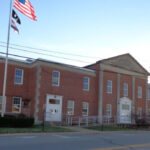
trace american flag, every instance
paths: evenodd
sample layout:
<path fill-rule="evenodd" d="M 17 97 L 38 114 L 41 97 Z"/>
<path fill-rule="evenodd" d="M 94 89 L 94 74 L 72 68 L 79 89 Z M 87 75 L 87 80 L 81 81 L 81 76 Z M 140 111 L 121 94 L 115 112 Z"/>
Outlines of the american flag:
<path fill-rule="evenodd" d="M 34 9 L 29 0 L 15 0 L 14 3 L 14 7 L 26 16 L 35 21 L 36 21 L 36 17 Z"/>

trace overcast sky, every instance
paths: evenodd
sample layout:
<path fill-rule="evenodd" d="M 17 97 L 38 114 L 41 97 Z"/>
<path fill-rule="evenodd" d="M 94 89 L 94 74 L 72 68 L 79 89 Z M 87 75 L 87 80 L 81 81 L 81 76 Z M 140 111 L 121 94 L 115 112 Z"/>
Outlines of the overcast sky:
<path fill-rule="evenodd" d="M 150 0 L 30 0 L 35 9 L 38 21 L 36 22 L 29 19 L 16 10 L 16 11 L 20 18 L 22 23 L 21 25 L 17 25 L 19 29 L 19 35 L 17 34 L 11 29 L 10 39 L 10 43 L 39 48 L 51 50 L 51 52 L 37 51 L 41 53 L 45 53 L 45 55 L 40 54 L 36 54 L 10 49 L 10 53 L 18 54 L 18 55 L 36 58 L 40 57 L 46 59 L 60 62 L 80 66 L 84 66 L 94 62 L 100 59 L 106 58 L 126 53 L 129 53 L 136 59 L 149 71 L 150 71 Z M 0 42 L 7 42 L 8 19 L 9 13 L 9 4 L 10 0 L 0 0 Z M 90 57 L 82 57 L 70 55 L 64 55 L 54 52 L 71 53 L 78 55 L 88 56 Z M 0 47 L 0 52 L 5 52 L 6 48 Z M 69 59 L 75 59 L 76 61 L 67 60 Z M 37 50 L 32 50 L 32 52 L 36 51 Z M 67 57 L 68 59 L 62 59 Z M 88 58 L 93 57 L 95 58 Z"/>

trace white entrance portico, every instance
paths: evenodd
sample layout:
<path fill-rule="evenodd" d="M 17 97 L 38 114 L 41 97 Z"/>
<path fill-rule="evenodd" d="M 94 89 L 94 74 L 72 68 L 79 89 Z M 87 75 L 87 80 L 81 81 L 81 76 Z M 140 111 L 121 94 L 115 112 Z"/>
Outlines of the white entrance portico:
<path fill-rule="evenodd" d="M 121 98 L 120 99 L 119 107 L 117 108 L 119 108 L 118 123 L 129 124 L 131 123 L 131 100 L 129 98 L 125 97 Z"/>
<path fill-rule="evenodd" d="M 47 94 L 46 101 L 46 110 L 45 117 L 45 121 L 61 121 L 62 119 L 62 96 L 52 95 Z"/>

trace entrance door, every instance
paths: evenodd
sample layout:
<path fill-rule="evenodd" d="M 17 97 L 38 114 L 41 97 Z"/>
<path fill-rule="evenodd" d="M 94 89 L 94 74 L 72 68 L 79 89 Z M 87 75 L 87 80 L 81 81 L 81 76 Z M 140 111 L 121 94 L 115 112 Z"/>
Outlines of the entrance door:
<path fill-rule="evenodd" d="M 121 98 L 120 101 L 120 111 L 119 122 L 122 123 L 131 123 L 131 100 L 127 98 L 123 97 L 125 98 Z"/>
<path fill-rule="evenodd" d="M 61 121 L 62 115 L 62 96 L 51 95 L 47 95 L 46 102 L 46 109 L 45 120 L 48 121 Z"/>

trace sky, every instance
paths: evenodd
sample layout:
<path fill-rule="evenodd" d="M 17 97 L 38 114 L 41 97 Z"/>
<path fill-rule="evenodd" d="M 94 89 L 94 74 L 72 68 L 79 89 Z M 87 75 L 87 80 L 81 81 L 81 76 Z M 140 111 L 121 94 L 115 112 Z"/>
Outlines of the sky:
<path fill-rule="evenodd" d="M 37 20 L 36 22 L 29 19 L 14 8 L 21 20 L 21 25 L 17 25 L 19 29 L 19 34 L 16 34 L 11 28 L 10 37 L 10 43 L 25 46 L 49 50 L 47 51 L 43 51 L 24 48 L 22 49 L 31 51 L 32 53 L 19 50 L 9 49 L 9 53 L 34 58 L 41 58 L 77 66 L 86 66 L 99 60 L 115 56 L 126 53 L 130 53 L 135 59 L 149 71 L 150 71 L 150 9 L 150 0 L 30 0 L 35 9 Z M 10 0 L 0 0 L 0 42 L 8 42 L 7 41 L 8 24 L 9 12 L 9 6 Z M 6 52 L 6 47 L 1 47 L 5 43 L 0 43 L 0 52 Z M 37 52 L 42 54 L 34 54 L 33 52 Z M 74 55 L 81 55 L 85 57 L 76 56 Z"/>

